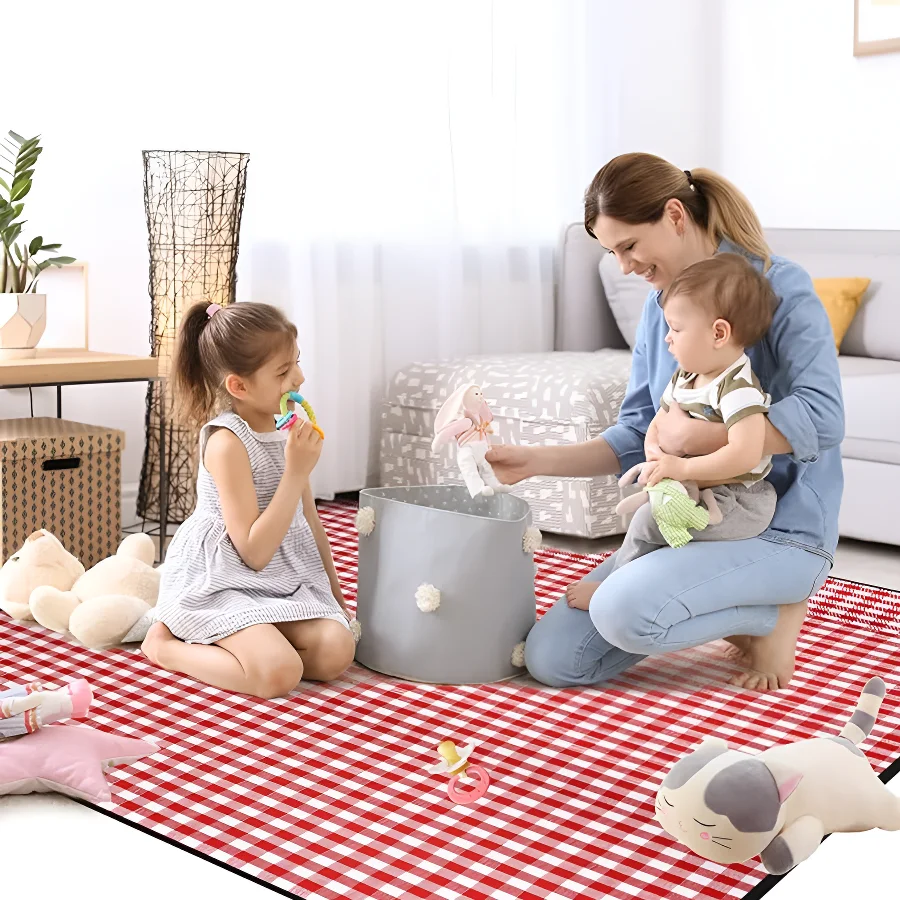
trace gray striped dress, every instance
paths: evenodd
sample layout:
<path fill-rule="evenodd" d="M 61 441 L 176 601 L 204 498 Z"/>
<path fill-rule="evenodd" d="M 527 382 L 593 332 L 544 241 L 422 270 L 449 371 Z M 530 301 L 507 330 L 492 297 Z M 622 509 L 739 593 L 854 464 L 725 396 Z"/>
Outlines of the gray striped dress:
<path fill-rule="evenodd" d="M 270 563 L 259 573 L 244 564 L 227 534 L 216 484 L 202 462 L 206 443 L 214 428 L 228 428 L 241 440 L 248 453 L 260 512 L 271 502 L 285 469 L 284 450 L 285 433 L 256 433 L 234 412 L 224 413 L 203 427 L 201 434 L 196 510 L 178 529 L 169 547 L 161 579 L 159 599 L 152 618 L 163 622 L 175 636 L 189 643 L 211 644 L 252 625 L 324 618 L 342 622 L 349 628 L 342 610 L 334 597 L 311 529 L 300 504 L 286 536 Z"/>

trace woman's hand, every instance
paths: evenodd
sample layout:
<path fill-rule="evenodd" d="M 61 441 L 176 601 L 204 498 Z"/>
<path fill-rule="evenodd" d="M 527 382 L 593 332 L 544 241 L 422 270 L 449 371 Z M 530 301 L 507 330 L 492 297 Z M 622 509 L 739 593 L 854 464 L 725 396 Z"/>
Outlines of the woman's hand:
<path fill-rule="evenodd" d="M 667 478 L 681 482 L 688 480 L 688 461 L 679 457 L 663 454 L 658 459 L 648 463 L 641 475 L 639 481 L 650 486 L 658 484 L 662 479 Z"/>
<path fill-rule="evenodd" d="M 313 428 L 309 421 L 296 422 L 290 430 L 285 449 L 285 462 L 286 472 L 293 477 L 308 478 L 320 458 L 322 447 L 322 441 L 318 433 Z"/>
<path fill-rule="evenodd" d="M 693 422 L 692 417 L 681 408 L 679 404 L 671 403 L 667 410 L 661 412 L 657 420 L 658 442 L 662 452 L 669 455 L 683 455 L 689 438 L 689 431 Z"/>
<path fill-rule="evenodd" d="M 498 480 L 504 485 L 514 485 L 537 474 L 534 464 L 534 448 L 525 446 L 502 444 L 491 448 L 486 455 L 486 460 L 491 466 Z"/>
<path fill-rule="evenodd" d="M 663 453 L 674 456 L 700 456 L 709 455 L 728 443 L 727 430 L 724 425 L 710 422 L 692 417 L 675 402 L 667 410 L 661 413 L 656 420 L 658 443 Z"/>

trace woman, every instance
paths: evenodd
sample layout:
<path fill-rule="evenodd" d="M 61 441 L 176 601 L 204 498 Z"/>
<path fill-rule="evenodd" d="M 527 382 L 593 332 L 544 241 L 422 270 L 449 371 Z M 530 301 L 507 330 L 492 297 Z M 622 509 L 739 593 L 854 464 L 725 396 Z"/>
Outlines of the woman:
<path fill-rule="evenodd" d="M 736 645 L 746 670 L 732 682 L 755 691 L 785 688 L 793 674 L 796 641 L 806 613 L 807 599 L 823 585 L 833 564 L 843 480 L 840 452 L 844 429 L 843 401 L 835 348 L 829 321 L 806 272 L 794 263 L 770 255 L 757 216 L 745 197 L 727 180 L 708 170 L 683 171 L 649 154 L 627 154 L 613 159 L 597 174 L 585 195 L 585 228 L 616 257 L 623 271 L 645 277 L 651 288 L 637 332 L 630 380 L 617 423 L 592 441 L 574 446 L 495 447 L 487 457 L 499 479 L 510 484 L 535 476 L 578 477 L 619 474 L 645 458 L 645 434 L 676 364 L 665 344 L 667 328 L 658 299 L 684 267 L 723 251 L 744 253 L 768 277 L 779 301 L 767 336 L 748 352 L 753 369 L 772 398 L 764 452 L 774 456 L 770 479 L 778 495 L 777 509 L 770 527 L 757 539 L 728 542 L 692 542 L 680 549 L 663 548 L 613 572 L 608 558 L 585 581 L 598 583 L 586 610 L 572 607 L 563 596 L 530 631 L 525 650 L 526 667 L 535 679 L 552 686 L 591 685 L 614 677 L 645 657 L 726 638 Z M 724 426 L 693 419 L 673 404 L 659 426 L 659 451 L 682 456 L 710 454 L 727 443 Z"/>

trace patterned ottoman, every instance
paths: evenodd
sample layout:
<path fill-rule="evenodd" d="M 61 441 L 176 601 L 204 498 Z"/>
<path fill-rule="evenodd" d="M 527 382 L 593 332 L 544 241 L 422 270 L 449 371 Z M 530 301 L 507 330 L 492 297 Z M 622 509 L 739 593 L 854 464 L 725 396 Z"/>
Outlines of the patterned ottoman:
<path fill-rule="evenodd" d="M 469 382 L 481 384 L 494 416 L 495 440 L 513 444 L 572 444 L 592 439 L 616 421 L 630 372 L 631 351 L 608 348 L 594 352 L 559 352 L 488 357 L 471 357 L 439 363 L 412 364 L 394 375 L 383 406 L 380 457 L 381 484 L 387 486 L 462 484 L 451 446 L 434 455 L 431 449 L 435 417 L 442 403 L 458 386 Z M 514 493 L 529 503 L 535 524 L 543 531 L 594 538 L 624 533 L 626 521 L 614 512 L 621 496 L 615 477 L 533 479 L 516 487 Z"/>

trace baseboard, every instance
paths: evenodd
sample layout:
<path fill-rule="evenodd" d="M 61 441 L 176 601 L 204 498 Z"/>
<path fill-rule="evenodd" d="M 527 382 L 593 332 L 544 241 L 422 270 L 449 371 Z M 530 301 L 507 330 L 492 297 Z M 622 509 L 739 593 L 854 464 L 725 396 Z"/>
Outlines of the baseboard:
<path fill-rule="evenodd" d="M 137 521 L 136 508 L 139 489 L 139 483 L 122 484 L 121 499 L 121 518 L 123 529 L 134 525 Z"/>

